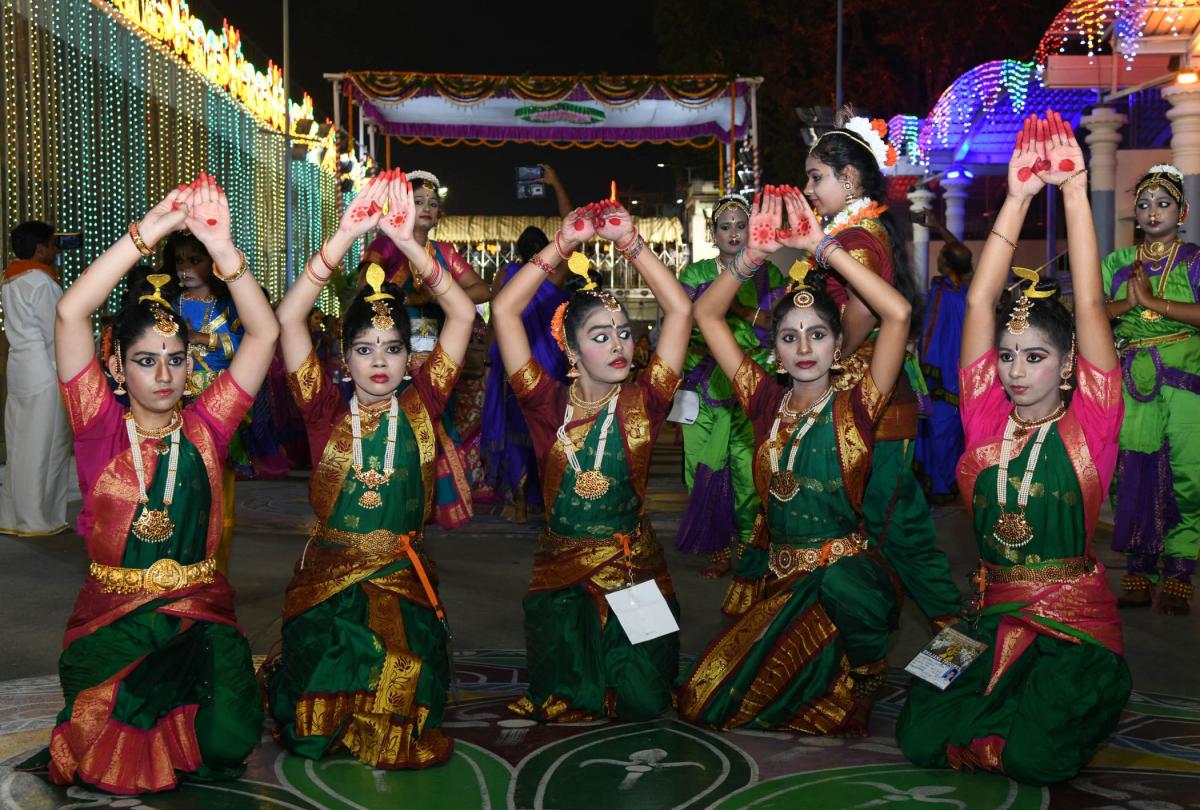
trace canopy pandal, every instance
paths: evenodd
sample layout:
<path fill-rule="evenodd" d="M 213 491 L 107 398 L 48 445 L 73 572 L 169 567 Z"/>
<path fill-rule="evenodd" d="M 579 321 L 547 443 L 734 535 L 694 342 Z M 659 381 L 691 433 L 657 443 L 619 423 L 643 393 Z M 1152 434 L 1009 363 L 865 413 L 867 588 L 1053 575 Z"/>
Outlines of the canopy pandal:
<path fill-rule="evenodd" d="M 355 71 L 325 76 L 333 82 L 335 122 L 341 126 L 340 94 L 344 94 L 362 110 L 360 121 L 365 120 L 402 142 L 432 145 L 497 145 L 515 142 L 562 146 L 631 146 L 647 143 L 705 146 L 718 141 L 727 144 L 755 129 L 755 92 L 762 79 L 711 74 L 667 76 L 502 76 Z"/>
<path fill-rule="evenodd" d="M 529 226 L 539 227 L 547 234 L 555 234 L 562 224 L 562 218 L 527 216 L 459 216 L 442 217 L 431 235 L 436 239 L 449 242 L 509 242 L 517 240 L 522 232 Z M 678 217 L 634 217 L 634 223 L 642 237 L 649 243 L 673 243 L 683 240 L 683 227 Z"/>

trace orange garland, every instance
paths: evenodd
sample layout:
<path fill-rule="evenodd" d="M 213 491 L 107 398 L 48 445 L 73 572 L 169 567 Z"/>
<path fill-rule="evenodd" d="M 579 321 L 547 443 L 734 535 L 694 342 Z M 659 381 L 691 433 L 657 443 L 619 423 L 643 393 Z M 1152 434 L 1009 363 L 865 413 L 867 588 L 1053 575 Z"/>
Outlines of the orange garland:
<path fill-rule="evenodd" d="M 564 319 L 567 306 L 567 302 L 562 302 L 556 309 L 551 321 L 550 329 L 550 333 L 556 342 L 561 351 L 565 352 L 567 348 L 565 337 Z"/>

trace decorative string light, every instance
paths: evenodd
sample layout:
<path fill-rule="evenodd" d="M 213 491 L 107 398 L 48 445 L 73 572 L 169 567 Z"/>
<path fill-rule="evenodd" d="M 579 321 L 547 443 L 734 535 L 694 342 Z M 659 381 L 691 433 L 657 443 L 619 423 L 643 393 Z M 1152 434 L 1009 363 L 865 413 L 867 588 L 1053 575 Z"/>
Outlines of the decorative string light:
<path fill-rule="evenodd" d="M 272 109 L 282 110 L 282 81 L 273 65 L 261 74 L 253 105 L 242 103 L 246 89 L 211 77 L 220 64 L 210 59 L 202 73 L 195 61 L 141 26 L 149 15 L 178 6 L 198 25 L 183 3 L 147 3 L 136 0 L 41 0 L 35 3 L 4 3 L 0 9 L 3 135 L 0 139 L 0 205 L 5 233 L 27 219 L 43 219 L 64 230 L 80 230 L 84 233 L 82 249 L 61 253 L 60 270 L 68 286 L 93 259 L 166 192 L 205 169 L 214 175 L 231 196 L 234 239 L 273 298 L 278 299 L 286 289 L 282 121 L 275 127 Z M 292 184 L 296 201 L 295 255 L 300 262 L 316 251 L 324 235 L 336 229 L 340 204 L 332 166 L 295 160 Z M 228 24 L 219 35 L 209 30 L 205 43 L 212 53 L 241 53 L 240 37 L 230 44 Z M 313 119 L 310 100 L 291 105 L 293 118 Z M 331 147 L 331 135 L 320 141 L 307 132 L 303 142 L 312 149 Z M 108 300 L 111 313 L 124 297 L 123 283 Z M 322 306 L 337 315 L 337 300 L 325 293 Z M 5 238 L 0 252 L 7 263 L 10 249 Z"/>

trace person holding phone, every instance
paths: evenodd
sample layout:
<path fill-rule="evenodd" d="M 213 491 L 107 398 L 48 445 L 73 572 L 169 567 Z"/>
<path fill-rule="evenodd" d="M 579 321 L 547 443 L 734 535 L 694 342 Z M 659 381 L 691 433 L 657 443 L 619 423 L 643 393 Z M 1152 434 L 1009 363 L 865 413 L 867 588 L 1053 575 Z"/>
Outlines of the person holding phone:
<path fill-rule="evenodd" d="M 6 372 L 7 392 L 4 419 L 7 458 L 0 497 L 0 533 L 22 536 L 55 535 L 69 528 L 66 516 L 70 469 L 71 430 L 57 388 L 54 332 L 55 308 L 63 293 L 56 265 L 61 237 L 78 235 L 57 235 L 51 225 L 36 220 L 19 224 L 11 233 L 11 248 L 15 257 L 4 271 L 2 293 L 5 334 L 10 345 Z"/>

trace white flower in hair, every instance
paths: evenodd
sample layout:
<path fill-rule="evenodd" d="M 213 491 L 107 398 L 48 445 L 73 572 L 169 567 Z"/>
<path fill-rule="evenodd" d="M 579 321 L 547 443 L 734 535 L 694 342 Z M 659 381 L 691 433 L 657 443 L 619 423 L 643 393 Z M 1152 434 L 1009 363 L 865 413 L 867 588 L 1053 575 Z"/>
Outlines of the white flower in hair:
<path fill-rule="evenodd" d="M 1182 173 L 1176 166 L 1169 164 L 1158 164 L 1151 167 L 1147 173 L 1150 174 L 1168 174 L 1182 183 L 1184 178 Z"/>
<path fill-rule="evenodd" d="M 881 170 L 885 170 L 895 165 L 898 159 L 896 151 L 885 139 L 888 133 L 887 123 L 881 119 L 870 120 L 860 116 L 855 116 L 844 125 L 844 129 L 848 130 L 858 136 L 863 144 L 872 152 Z"/>

